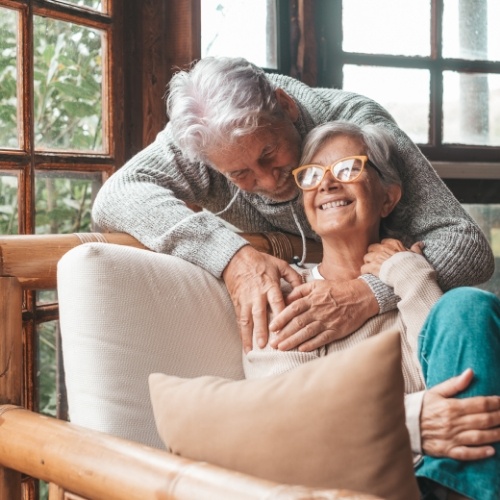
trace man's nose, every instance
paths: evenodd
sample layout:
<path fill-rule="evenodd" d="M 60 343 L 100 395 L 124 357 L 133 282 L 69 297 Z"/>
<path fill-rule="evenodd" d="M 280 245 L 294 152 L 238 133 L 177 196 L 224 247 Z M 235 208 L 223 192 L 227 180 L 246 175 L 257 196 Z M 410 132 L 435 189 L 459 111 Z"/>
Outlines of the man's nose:
<path fill-rule="evenodd" d="M 260 188 L 267 190 L 271 190 L 276 189 L 279 178 L 279 173 L 278 169 L 269 168 L 265 168 L 259 167 L 257 174 L 257 183 Z"/>

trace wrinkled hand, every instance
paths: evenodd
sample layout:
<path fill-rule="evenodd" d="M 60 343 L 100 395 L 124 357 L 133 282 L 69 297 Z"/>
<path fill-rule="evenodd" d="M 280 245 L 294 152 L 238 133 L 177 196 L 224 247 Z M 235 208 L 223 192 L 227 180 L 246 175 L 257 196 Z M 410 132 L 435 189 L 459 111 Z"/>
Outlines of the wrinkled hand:
<path fill-rule="evenodd" d="M 395 253 L 401 252 L 410 251 L 423 255 L 422 249 L 424 246 L 423 242 L 418 242 L 414 244 L 408 250 L 399 240 L 387 238 L 382 240 L 380 243 L 373 244 L 368 247 L 368 251 L 364 258 L 364 264 L 361 268 L 362 274 L 372 274 L 379 277 L 381 265 Z"/>
<path fill-rule="evenodd" d="M 494 454 L 494 449 L 491 444 L 500 441 L 500 396 L 478 396 L 461 399 L 452 398 L 457 394 L 467 388 L 474 376 L 473 371 L 469 369 L 460 375 L 449 379 L 435 386 L 427 391 L 424 397 L 420 420 L 422 448 L 425 454 L 437 457 L 447 457 L 459 460 L 469 461 L 483 459 Z"/>
<path fill-rule="evenodd" d="M 299 285 L 302 281 L 300 275 L 288 265 L 285 261 L 260 252 L 249 246 L 244 246 L 233 257 L 223 273 L 223 278 L 233 302 L 242 340 L 243 349 L 247 352 L 251 350 L 253 334 L 255 333 L 258 345 L 264 348 L 268 339 L 268 304 L 272 314 L 278 314 L 284 309 L 285 303 L 280 285 L 281 278 L 283 278 L 293 286 Z"/>
<path fill-rule="evenodd" d="M 377 314 L 379 309 L 378 303 L 368 285 L 362 280 L 357 279 L 340 283 L 328 280 L 316 280 L 297 287 L 286 298 L 287 306 L 270 324 L 270 330 L 277 333 L 270 346 L 283 350 L 288 350 L 299 346 L 299 351 L 311 351 L 332 341 L 344 338 L 356 330 L 371 317 Z"/>

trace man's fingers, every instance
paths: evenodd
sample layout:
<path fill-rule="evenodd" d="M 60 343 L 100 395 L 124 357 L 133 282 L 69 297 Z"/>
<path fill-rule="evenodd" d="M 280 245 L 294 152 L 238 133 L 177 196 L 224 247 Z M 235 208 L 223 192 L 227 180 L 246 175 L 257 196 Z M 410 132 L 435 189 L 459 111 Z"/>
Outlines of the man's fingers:
<path fill-rule="evenodd" d="M 429 391 L 437 394 L 445 398 L 449 398 L 454 396 L 463 391 L 469 386 L 472 381 L 474 374 L 472 370 L 468 368 L 461 374 L 457 376 L 451 378 L 433 387 Z"/>
<path fill-rule="evenodd" d="M 306 343 L 312 339 L 316 339 L 322 332 L 322 326 L 320 322 L 313 322 L 301 321 L 302 328 L 301 328 L 293 334 L 283 340 L 278 339 L 277 348 L 280 350 L 287 350 L 296 348 L 300 346 L 300 351 L 306 352 L 307 350 L 301 347 Z"/>
<path fill-rule="evenodd" d="M 416 242 L 411 246 L 410 251 L 411 251 L 420 255 L 423 255 L 423 249 L 425 246 L 424 242 Z"/>
<path fill-rule="evenodd" d="M 456 460 L 465 461 L 472 461 L 484 459 L 493 456 L 495 453 L 495 449 L 491 446 L 482 446 L 474 447 L 462 446 L 458 446 L 451 449 L 447 455 L 448 457 Z"/>
<path fill-rule="evenodd" d="M 273 316 L 279 315 L 285 308 L 285 300 L 283 296 L 283 293 L 280 287 L 276 284 L 275 286 L 270 287 L 267 293 L 267 299 L 269 303 Z"/>
<path fill-rule="evenodd" d="M 319 334 L 313 338 L 305 342 L 299 346 L 299 351 L 304 352 L 310 352 L 320 348 L 330 342 L 330 337 L 331 331 L 324 331 Z"/>
<path fill-rule="evenodd" d="M 238 308 L 236 311 L 236 315 L 243 347 L 245 353 L 247 353 L 252 349 L 253 339 L 253 329 L 252 312 L 250 308 Z"/>
<path fill-rule="evenodd" d="M 288 305 L 273 319 L 269 325 L 269 329 L 273 332 L 280 332 L 281 337 L 286 337 L 286 331 L 293 331 L 293 325 L 289 328 L 285 330 L 282 330 L 293 321 L 301 314 L 307 310 L 308 306 L 307 302 L 303 300 L 299 300 L 295 299 Z M 299 290 L 297 287 L 290 295 Z M 301 320 L 298 320 L 302 328 Z"/>
<path fill-rule="evenodd" d="M 302 278 L 300 274 L 295 271 L 294 269 L 284 262 L 283 263 L 284 265 L 279 269 L 283 278 L 294 288 L 303 284 Z"/>
<path fill-rule="evenodd" d="M 253 330 L 257 344 L 261 348 L 267 344 L 268 336 L 268 324 L 267 301 L 267 296 L 260 296 L 260 300 L 256 300 L 252 308 L 252 314 Z"/>

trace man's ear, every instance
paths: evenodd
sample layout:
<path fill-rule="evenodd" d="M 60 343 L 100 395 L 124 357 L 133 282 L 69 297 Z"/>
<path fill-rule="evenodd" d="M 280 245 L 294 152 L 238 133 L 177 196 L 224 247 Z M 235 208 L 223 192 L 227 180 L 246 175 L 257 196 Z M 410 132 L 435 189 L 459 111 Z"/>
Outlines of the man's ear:
<path fill-rule="evenodd" d="M 295 101 L 282 89 L 278 88 L 275 92 L 276 97 L 280 106 L 284 112 L 291 120 L 293 122 L 297 121 L 299 116 L 299 112 L 298 107 Z"/>
<path fill-rule="evenodd" d="M 381 209 L 381 217 L 384 218 L 388 216 L 393 210 L 399 202 L 401 198 L 402 194 L 402 187 L 396 184 L 392 184 L 386 188 L 385 199 Z"/>

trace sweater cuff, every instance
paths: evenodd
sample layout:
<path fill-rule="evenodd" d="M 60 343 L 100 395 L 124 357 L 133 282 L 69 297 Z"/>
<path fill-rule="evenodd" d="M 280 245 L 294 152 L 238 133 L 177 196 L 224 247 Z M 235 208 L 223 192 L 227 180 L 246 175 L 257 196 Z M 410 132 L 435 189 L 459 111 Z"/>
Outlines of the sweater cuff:
<path fill-rule="evenodd" d="M 422 454 L 420 423 L 420 417 L 423 400 L 426 391 L 421 391 L 405 395 L 405 401 L 406 425 L 409 433 L 411 448 L 414 454 Z"/>
<path fill-rule="evenodd" d="M 359 278 L 366 282 L 372 291 L 379 305 L 379 314 L 381 314 L 396 309 L 400 298 L 399 296 L 395 295 L 393 289 L 384 283 L 377 277 L 371 274 L 362 274 Z"/>

